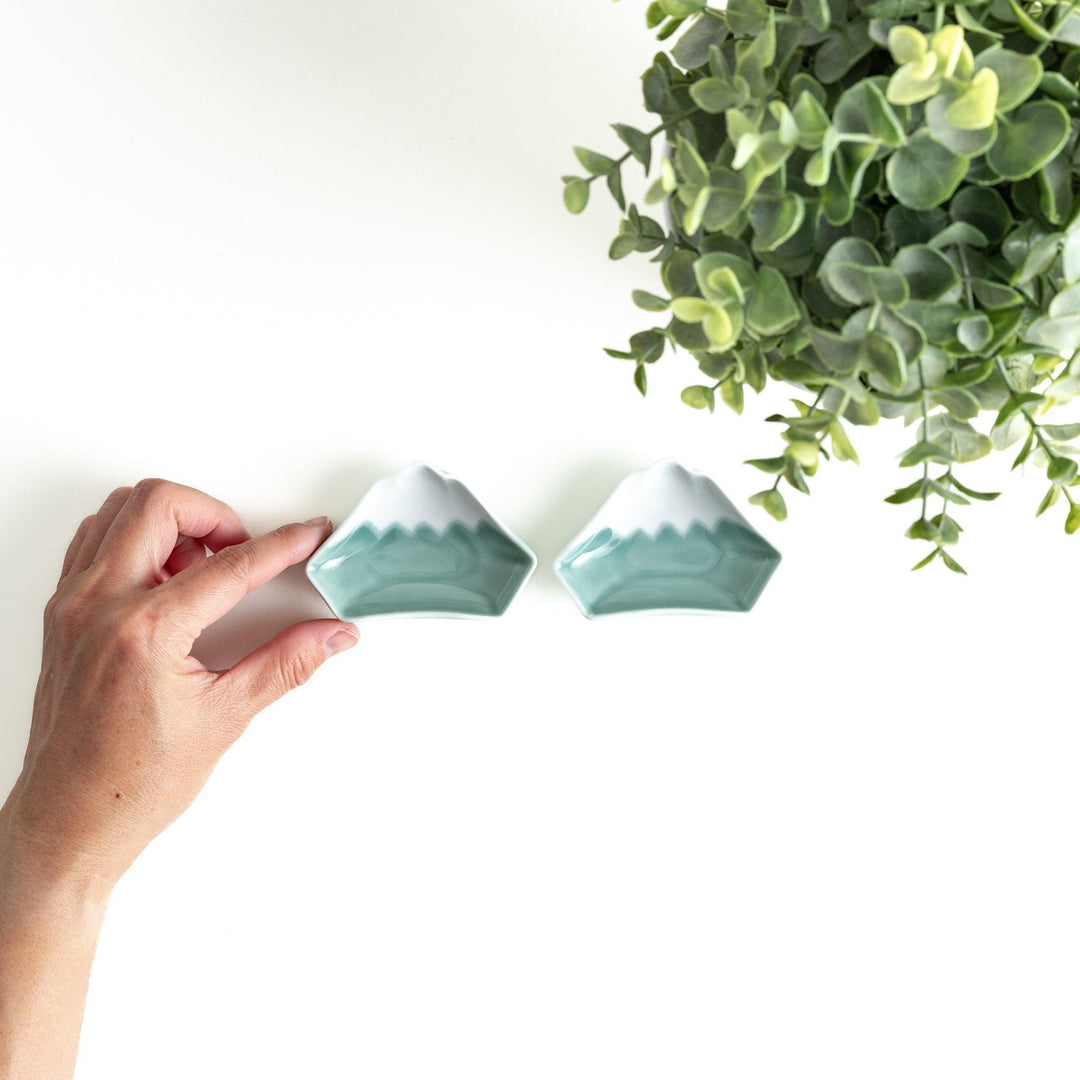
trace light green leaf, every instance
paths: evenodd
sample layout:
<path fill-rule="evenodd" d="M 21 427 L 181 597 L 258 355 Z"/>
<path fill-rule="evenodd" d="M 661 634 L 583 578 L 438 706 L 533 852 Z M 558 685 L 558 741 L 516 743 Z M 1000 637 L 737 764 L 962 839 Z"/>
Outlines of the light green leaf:
<path fill-rule="evenodd" d="M 1053 318 L 1080 314 L 1080 282 L 1066 288 L 1056 294 L 1050 302 L 1047 313 Z"/>
<path fill-rule="evenodd" d="M 976 71 L 991 70 L 995 73 L 999 85 L 997 110 L 1003 113 L 1010 112 L 1027 99 L 1038 86 L 1043 74 L 1043 67 L 1038 57 L 1030 54 L 1022 54 L 996 45 L 978 54 L 975 60 Z"/>
<path fill-rule="evenodd" d="M 780 335 L 793 328 L 800 320 L 800 311 L 782 274 L 776 269 L 767 266 L 760 269 L 746 312 L 746 323 L 753 332 L 763 337 Z"/>
<path fill-rule="evenodd" d="M 1039 517 L 1055 504 L 1060 497 L 1061 489 L 1058 485 L 1052 485 L 1037 508 L 1035 517 Z"/>
<path fill-rule="evenodd" d="M 679 174 L 689 183 L 700 186 L 708 185 L 710 181 L 708 168 L 695 147 L 684 137 L 680 134 L 677 138 L 674 154 L 674 164 Z"/>
<path fill-rule="evenodd" d="M 1047 477 L 1057 485 L 1066 485 L 1076 478 L 1078 471 L 1077 462 L 1067 457 L 1057 456 L 1050 461 L 1047 470 Z"/>
<path fill-rule="evenodd" d="M 787 463 L 787 459 L 783 457 L 776 457 L 765 459 L 750 459 L 744 462 L 768 474 L 775 475 L 779 475 L 785 470 Z"/>
<path fill-rule="evenodd" d="M 715 396 L 712 388 L 701 385 L 693 385 L 685 388 L 681 394 L 681 400 L 687 405 L 695 409 L 707 409 L 711 412 L 715 407 Z"/>
<path fill-rule="evenodd" d="M 866 20 L 854 20 L 846 24 L 830 30 L 814 57 L 813 75 L 823 84 L 830 85 L 838 81 L 874 47 Z"/>
<path fill-rule="evenodd" d="M 702 326 L 712 348 L 717 351 L 723 351 L 734 345 L 737 341 L 742 328 L 743 316 L 741 310 L 737 308 L 730 311 L 723 308 L 714 308 L 702 321 Z"/>
<path fill-rule="evenodd" d="M 837 375 L 850 375 L 856 370 L 861 358 L 860 342 L 811 325 L 806 330 L 814 349 L 822 363 L 828 371 Z"/>
<path fill-rule="evenodd" d="M 1067 441 L 1076 438 L 1080 435 L 1080 423 L 1063 425 L 1042 425 L 1043 432 L 1053 440 L 1058 441 Z"/>
<path fill-rule="evenodd" d="M 804 149 L 819 147 L 830 124 L 830 116 L 809 90 L 803 90 L 793 106 L 792 113 L 799 132 L 800 142 Z"/>
<path fill-rule="evenodd" d="M 996 499 L 1000 496 L 1000 492 L 984 492 L 972 489 L 961 482 L 954 476 L 952 478 L 952 486 L 970 498 L 982 501 L 992 501 Z"/>
<path fill-rule="evenodd" d="M 896 63 L 901 65 L 911 62 L 918 62 L 927 54 L 929 47 L 926 37 L 916 28 L 910 24 L 898 23 L 890 28 L 888 36 L 888 47 Z"/>
<path fill-rule="evenodd" d="M 687 296 L 674 299 L 671 303 L 672 313 L 679 319 L 685 322 L 701 322 L 713 312 L 714 308 L 708 301 L 700 298 Z"/>
<path fill-rule="evenodd" d="M 648 134 L 626 124 L 618 123 L 612 125 L 617 134 L 633 155 L 643 166 L 646 172 L 650 170 L 652 155 L 652 141 Z"/>
<path fill-rule="evenodd" d="M 916 571 L 927 566 L 932 562 L 945 554 L 943 549 L 935 547 L 927 556 L 918 562 L 912 567 L 912 571 Z"/>
<path fill-rule="evenodd" d="M 625 232 L 619 234 L 612 242 L 609 248 L 609 259 L 618 260 L 626 257 L 638 249 L 639 238 L 633 233 Z"/>
<path fill-rule="evenodd" d="M 938 251 L 927 245 L 910 245 L 899 250 L 892 260 L 891 267 L 907 279 L 910 295 L 914 300 L 935 301 L 959 284 L 959 274 L 951 261 Z"/>
<path fill-rule="evenodd" d="M 748 501 L 752 504 L 760 506 L 777 521 L 784 521 L 788 515 L 785 501 L 779 491 L 771 488 L 751 496 Z"/>
<path fill-rule="evenodd" d="M 964 43 L 964 37 L 963 30 L 955 24 L 946 24 L 934 33 L 930 39 L 930 48 L 937 57 L 940 71 L 945 78 L 951 78 L 956 70 L 961 57 Z"/>
<path fill-rule="evenodd" d="M 893 74 L 888 84 L 886 95 L 887 100 L 893 105 L 912 105 L 929 99 L 940 89 L 942 78 L 938 71 L 938 60 L 934 53 L 928 53 L 920 59 L 906 63 Z"/>
<path fill-rule="evenodd" d="M 969 86 L 948 104 L 944 114 L 946 121 L 954 127 L 966 131 L 977 131 L 988 128 L 993 123 L 998 97 L 998 78 L 994 71 L 987 68 L 978 71 Z"/>
<path fill-rule="evenodd" d="M 710 47 L 720 46 L 729 35 L 728 26 L 721 20 L 706 17 L 694 20 L 671 51 L 672 57 L 681 67 L 688 71 L 703 67 L 708 62 Z"/>
<path fill-rule="evenodd" d="M 563 197 L 565 206 L 571 213 L 578 214 L 584 210 L 588 202 L 590 187 L 586 180 L 578 178 L 570 178 L 564 182 Z"/>
<path fill-rule="evenodd" d="M 712 302 L 721 306 L 732 304 L 740 306 L 744 303 L 745 295 L 739 274 L 731 266 L 717 266 L 704 275 L 702 290 L 706 297 Z"/>
<path fill-rule="evenodd" d="M 643 363 L 653 363 L 662 356 L 666 341 L 664 334 L 658 330 L 647 330 L 632 335 L 630 339 L 631 354 Z"/>
<path fill-rule="evenodd" d="M 746 202 L 747 190 L 746 179 L 744 175 L 731 170 L 717 167 L 713 169 L 708 202 L 705 209 L 703 224 L 706 230 L 710 232 L 722 231 L 739 216 Z"/>
<path fill-rule="evenodd" d="M 1007 203 L 996 189 L 968 184 L 959 191 L 949 205 L 949 214 L 953 221 L 967 223 L 980 231 L 990 245 L 999 243 L 1004 237 L 1012 224 L 1011 212 Z"/>
<path fill-rule="evenodd" d="M 712 77 L 708 77 L 691 84 L 690 95 L 695 104 L 707 113 L 718 114 L 743 105 L 742 95 L 731 81 Z"/>
<path fill-rule="evenodd" d="M 996 174 L 1007 180 L 1019 180 L 1036 173 L 1063 148 L 1069 136 L 1069 117 L 1063 106 L 1055 101 L 1043 99 L 1022 106 L 1008 118 L 1000 118 L 998 138 L 987 154 L 987 161 Z"/>
<path fill-rule="evenodd" d="M 844 429 L 839 421 L 835 421 L 828 427 L 828 433 L 835 457 L 841 461 L 851 461 L 859 465 L 859 458 Z"/>
<path fill-rule="evenodd" d="M 984 313 L 979 313 L 962 319 L 957 323 L 956 332 L 957 338 L 964 347 L 970 352 L 977 353 L 983 349 L 992 338 L 993 332 L 989 318 Z"/>
<path fill-rule="evenodd" d="M 1063 354 L 1070 354 L 1080 347 L 1080 313 L 1058 317 L 1044 316 L 1033 321 L 1024 332 L 1023 337 L 1033 344 L 1045 346 Z"/>
<path fill-rule="evenodd" d="M 798 194 L 789 193 L 781 196 L 760 194 L 751 201 L 748 210 L 750 221 L 754 231 L 753 249 L 758 252 L 775 250 L 795 234 L 802 224 L 805 216 L 805 203 Z"/>
<path fill-rule="evenodd" d="M 606 155 L 576 145 L 573 150 L 583 168 L 592 175 L 606 175 L 615 165 L 614 159 Z"/>
<path fill-rule="evenodd" d="M 992 113 L 985 126 L 972 130 L 966 130 L 956 126 L 949 120 L 948 113 L 952 103 L 956 100 L 945 93 L 939 93 L 926 103 L 925 110 L 926 129 L 936 141 L 955 153 L 967 157 L 973 157 L 984 153 L 993 143 L 997 134 L 997 121 Z"/>
<path fill-rule="evenodd" d="M 897 147 L 904 141 L 904 129 L 897 116 L 875 83 L 866 79 L 845 91 L 837 102 L 833 115 L 833 123 L 842 134 L 853 135 L 864 134 L 872 137 L 884 146 Z"/>
<path fill-rule="evenodd" d="M 634 304 L 643 310 L 654 312 L 658 312 L 667 310 L 669 306 L 669 301 L 663 298 L 646 291 L 634 289 L 632 293 L 632 297 Z"/>
<path fill-rule="evenodd" d="M 744 393 L 742 384 L 737 382 L 733 379 L 727 379 L 719 388 L 724 403 L 737 414 L 742 414 L 744 403 Z"/>
<path fill-rule="evenodd" d="M 706 5 L 706 0 L 658 0 L 661 9 L 667 16 L 675 18 L 684 18 L 702 10 Z"/>
<path fill-rule="evenodd" d="M 971 282 L 976 300 L 987 310 L 998 310 L 1014 307 L 1024 303 L 1024 298 L 1019 292 L 1005 285 L 985 279 L 973 278 Z"/>
<path fill-rule="evenodd" d="M 886 167 L 886 176 L 889 188 L 895 197 L 904 205 L 917 210 L 926 210 L 940 205 L 950 198 L 963 179 L 968 167 L 967 159 L 954 153 L 938 143 L 926 131 L 919 131 L 891 156 Z"/>
<path fill-rule="evenodd" d="M 987 455 L 994 448 L 991 440 L 966 421 L 957 419 L 947 414 L 936 414 L 931 416 L 927 429 L 926 437 L 933 443 L 948 446 L 956 461 L 963 463 L 977 460 Z"/>
<path fill-rule="evenodd" d="M 890 387 L 897 388 L 903 386 L 906 376 L 906 364 L 897 344 L 890 338 L 883 334 L 875 332 L 867 336 L 860 344 L 860 366 L 881 376 Z"/>
<path fill-rule="evenodd" d="M 961 419 L 972 419 L 977 416 L 981 408 L 979 402 L 971 392 L 961 388 L 947 388 L 934 391 L 931 395 L 931 402 L 943 406 L 953 415 Z"/>
<path fill-rule="evenodd" d="M 686 233 L 691 235 L 695 233 L 701 228 L 712 193 L 712 189 L 707 186 L 699 189 L 693 201 L 686 210 L 683 221 L 683 226 Z"/>
<path fill-rule="evenodd" d="M 695 286 L 707 297 L 724 303 L 733 298 L 741 303 L 743 295 L 754 286 L 756 279 L 753 267 L 748 259 L 725 251 L 715 251 L 695 258 L 685 251 L 679 254 L 689 260 L 690 279 L 688 288 L 678 290 L 689 293 Z M 737 287 L 733 287 L 729 276 L 716 274 L 721 270 L 727 270 L 734 278 Z"/>
<path fill-rule="evenodd" d="M 952 557 L 943 549 L 938 549 L 942 560 L 949 570 L 960 575 L 966 575 L 967 571 Z"/>
<path fill-rule="evenodd" d="M 1072 535 L 1076 533 L 1080 528 L 1080 504 L 1073 504 L 1070 509 L 1066 519 L 1065 530 L 1067 534 Z"/>
<path fill-rule="evenodd" d="M 606 183 L 611 194 L 620 209 L 626 210 L 626 202 L 622 185 L 621 169 L 617 167 L 607 173 Z"/>
<path fill-rule="evenodd" d="M 1060 72 L 1045 72 L 1039 82 L 1039 88 L 1045 94 L 1067 104 L 1074 104 L 1080 100 L 1080 91 L 1075 84 L 1071 82 Z"/>
<path fill-rule="evenodd" d="M 948 447 L 924 440 L 919 442 L 902 455 L 899 463 L 901 467 L 912 467 L 928 460 L 946 464 L 956 461 L 956 457 Z"/>

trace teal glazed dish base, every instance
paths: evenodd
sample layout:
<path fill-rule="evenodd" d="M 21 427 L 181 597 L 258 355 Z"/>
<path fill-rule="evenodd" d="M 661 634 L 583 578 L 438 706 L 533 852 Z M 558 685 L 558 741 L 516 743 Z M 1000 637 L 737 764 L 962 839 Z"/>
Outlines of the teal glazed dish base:
<path fill-rule="evenodd" d="M 780 560 L 780 553 L 750 526 L 710 478 L 666 460 L 625 479 L 557 560 L 556 572 L 584 615 L 588 618 L 636 613 L 747 612 L 754 606 Z"/>
<path fill-rule="evenodd" d="M 426 466 L 418 465 L 376 483 L 351 514 L 307 562 L 307 576 L 337 617 L 347 621 L 386 616 L 495 617 L 502 615 L 535 569 L 536 556 L 515 536 L 502 526 L 459 481 Z"/>

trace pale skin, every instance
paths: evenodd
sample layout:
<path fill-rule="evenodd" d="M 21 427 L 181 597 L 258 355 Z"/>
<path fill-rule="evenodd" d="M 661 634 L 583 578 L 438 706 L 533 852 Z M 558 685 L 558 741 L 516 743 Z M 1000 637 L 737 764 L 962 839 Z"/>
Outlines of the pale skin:
<path fill-rule="evenodd" d="M 112 888 L 146 845 L 191 804 L 220 758 L 259 711 L 308 679 L 325 660 L 358 642 L 356 627 L 330 618 L 297 623 L 223 673 L 209 670 L 189 654 L 202 629 L 228 612 L 248 592 L 310 556 L 331 531 L 327 518 L 287 525 L 252 540 L 230 507 L 198 491 L 157 479 L 114 491 L 97 513 L 83 521 L 67 552 L 58 586 L 45 611 L 43 658 L 23 770 L 0 814 L 0 1080 L 62 1080 L 72 1076 L 95 945 Z"/>

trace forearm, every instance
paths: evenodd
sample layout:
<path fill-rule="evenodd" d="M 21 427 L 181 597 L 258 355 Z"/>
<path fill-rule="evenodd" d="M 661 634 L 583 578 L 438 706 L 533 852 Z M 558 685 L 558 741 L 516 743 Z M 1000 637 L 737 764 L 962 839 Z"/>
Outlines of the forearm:
<path fill-rule="evenodd" d="M 73 1074 L 91 966 L 109 893 L 106 883 L 71 866 L 58 866 L 35 849 L 14 825 L 11 802 L 0 811 L 0 1080 L 65 1080 Z"/>

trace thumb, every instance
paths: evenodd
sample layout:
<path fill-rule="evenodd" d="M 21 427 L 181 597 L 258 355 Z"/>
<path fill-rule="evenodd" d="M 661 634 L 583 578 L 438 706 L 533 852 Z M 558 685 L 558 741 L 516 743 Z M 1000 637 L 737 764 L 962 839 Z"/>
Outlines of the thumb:
<path fill-rule="evenodd" d="M 285 629 L 270 641 L 252 652 L 220 677 L 221 688 L 231 700 L 246 702 L 248 716 L 253 715 L 307 681 L 329 657 L 353 647 L 359 641 L 359 630 L 352 624 L 331 619 L 301 622 Z"/>

